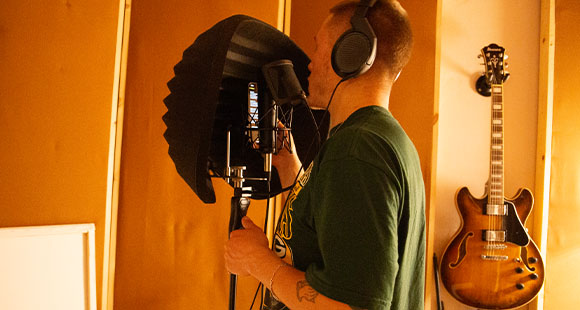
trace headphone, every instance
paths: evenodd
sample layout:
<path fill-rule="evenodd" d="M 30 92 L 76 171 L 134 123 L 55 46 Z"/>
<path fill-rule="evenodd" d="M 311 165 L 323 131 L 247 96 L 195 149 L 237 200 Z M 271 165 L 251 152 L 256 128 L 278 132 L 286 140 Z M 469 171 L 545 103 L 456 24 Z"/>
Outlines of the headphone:
<path fill-rule="evenodd" d="M 332 66 L 337 75 L 343 78 L 344 80 L 357 77 L 369 70 L 373 63 L 376 57 L 377 39 L 375 34 L 367 18 L 368 10 L 374 6 L 377 0 L 361 0 L 356 9 L 350 21 L 352 27 L 341 35 L 334 45 L 331 58 Z"/>

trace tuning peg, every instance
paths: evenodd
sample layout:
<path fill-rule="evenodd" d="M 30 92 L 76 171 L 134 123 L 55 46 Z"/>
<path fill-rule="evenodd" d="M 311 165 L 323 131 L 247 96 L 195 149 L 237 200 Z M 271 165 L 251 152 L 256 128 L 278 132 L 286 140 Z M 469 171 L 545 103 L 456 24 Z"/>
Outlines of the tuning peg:
<path fill-rule="evenodd" d="M 503 76 L 503 81 L 504 83 L 509 79 L 510 75 L 510 73 L 506 71 Z"/>
<path fill-rule="evenodd" d="M 482 58 L 483 57 L 482 54 L 478 54 L 477 57 L 478 58 Z"/>

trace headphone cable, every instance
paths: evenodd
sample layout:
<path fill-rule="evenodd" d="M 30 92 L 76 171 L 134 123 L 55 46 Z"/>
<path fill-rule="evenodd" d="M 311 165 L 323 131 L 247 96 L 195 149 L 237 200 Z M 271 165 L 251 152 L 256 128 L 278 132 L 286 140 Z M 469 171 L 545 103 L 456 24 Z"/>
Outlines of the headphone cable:
<path fill-rule="evenodd" d="M 325 119 L 329 114 L 329 108 L 331 104 L 336 91 L 341 84 L 348 79 L 343 77 L 336 85 L 330 97 L 329 101 L 321 118 L 321 123 L 323 123 Z M 312 140 L 307 150 L 306 154 L 309 155 L 310 152 L 315 140 L 314 139 L 318 137 L 318 141 L 322 141 L 320 134 L 320 130 L 312 112 L 306 103 L 303 103 L 307 106 L 309 114 L 313 120 L 313 122 L 316 128 L 316 135 Z M 287 187 L 282 189 L 281 192 L 285 192 L 293 188 L 295 185 L 301 172 L 304 168 L 304 164 L 301 164 L 301 166 L 297 173 L 296 177 L 291 185 Z M 322 142 L 319 143 L 322 144 Z"/>

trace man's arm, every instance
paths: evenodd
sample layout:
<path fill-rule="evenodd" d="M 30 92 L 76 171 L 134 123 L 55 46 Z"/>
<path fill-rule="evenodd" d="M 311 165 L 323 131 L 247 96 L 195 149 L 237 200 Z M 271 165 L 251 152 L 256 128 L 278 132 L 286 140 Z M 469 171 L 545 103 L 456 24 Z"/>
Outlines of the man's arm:
<path fill-rule="evenodd" d="M 285 266 L 276 273 L 272 283 L 271 291 L 275 293 L 278 298 L 287 306 L 291 309 L 328 309 L 363 310 L 360 308 L 351 306 L 334 300 L 320 294 L 309 285 L 305 278 L 305 273 L 289 266 Z"/>
<path fill-rule="evenodd" d="M 305 273 L 287 265 L 268 248 L 268 242 L 261 229 L 252 222 L 248 217 L 244 217 L 242 223 L 245 229 L 235 231 L 231 233 L 230 239 L 226 245 L 225 259 L 227 269 L 232 273 L 242 275 L 250 275 L 260 281 L 276 295 L 285 305 L 294 310 L 329 309 L 345 310 L 360 309 L 334 300 L 320 294 L 311 287 L 305 278 Z"/>

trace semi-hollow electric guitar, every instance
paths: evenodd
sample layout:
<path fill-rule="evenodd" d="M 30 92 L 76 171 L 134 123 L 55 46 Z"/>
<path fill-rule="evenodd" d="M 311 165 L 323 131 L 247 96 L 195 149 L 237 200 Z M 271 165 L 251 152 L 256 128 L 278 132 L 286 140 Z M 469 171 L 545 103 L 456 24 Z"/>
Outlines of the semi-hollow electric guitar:
<path fill-rule="evenodd" d="M 504 69 L 505 49 L 495 44 L 482 48 L 482 54 L 485 64 L 487 82 L 491 87 L 491 97 L 492 101 L 491 116 L 490 177 L 487 188 L 487 195 L 475 199 L 466 187 L 460 188 L 456 194 L 456 203 L 462 219 L 461 226 L 447 247 L 442 257 L 440 269 L 442 282 L 449 293 L 463 304 L 482 309 L 510 309 L 524 305 L 532 300 L 541 289 L 544 279 L 544 264 L 538 248 L 528 235 L 524 225 L 533 205 L 533 194 L 526 188 L 519 189 L 513 198 L 504 198 L 504 154 L 503 83 L 506 76 Z"/>

